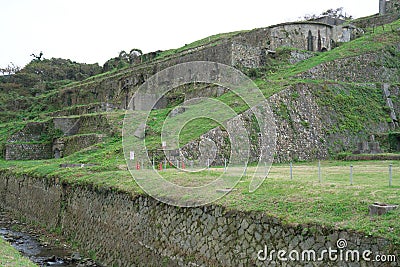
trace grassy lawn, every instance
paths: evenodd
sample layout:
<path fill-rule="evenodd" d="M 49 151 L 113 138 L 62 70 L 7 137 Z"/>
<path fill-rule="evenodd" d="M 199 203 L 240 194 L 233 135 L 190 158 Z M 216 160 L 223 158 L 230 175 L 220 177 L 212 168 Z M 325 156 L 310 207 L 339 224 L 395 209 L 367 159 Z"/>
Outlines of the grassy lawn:
<path fill-rule="evenodd" d="M 318 163 L 293 164 L 293 180 L 290 179 L 290 168 L 286 165 L 278 165 L 271 168 L 270 175 L 256 192 L 248 193 L 249 178 L 238 185 L 238 190 L 231 193 L 225 198 L 218 202 L 235 209 L 261 211 L 279 218 L 290 224 L 315 223 L 342 229 L 351 229 L 364 232 L 368 235 L 383 236 L 393 240 L 398 246 L 400 242 L 400 232 L 399 209 L 382 217 L 369 217 L 367 207 L 375 202 L 400 205 L 400 162 L 376 161 L 341 162 L 337 161 L 323 161 L 321 165 L 321 182 L 319 182 Z M 392 171 L 392 187 L 389 186 L 388 164 L 393 164 Z M 353 185 L 350 184 L 350 165 L 353 165 Z"/>
<path fill-rule="evenodd" d="M 1 238 L 0 239 L 0 266 L 5 267 L 32 267 L 37 266 L 26 258 L 25 258 L 16 250 L 8 243 Z"/>

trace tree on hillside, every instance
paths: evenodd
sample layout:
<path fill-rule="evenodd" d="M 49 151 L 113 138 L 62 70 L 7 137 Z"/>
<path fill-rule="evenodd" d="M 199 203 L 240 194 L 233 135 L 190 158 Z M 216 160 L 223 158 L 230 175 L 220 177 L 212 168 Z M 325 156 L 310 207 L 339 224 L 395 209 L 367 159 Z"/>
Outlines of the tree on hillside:
<path fill-rule="evenodd" d="M 103 68 L 103 72 L 112 71 L 110 70 L 116 69 L 120 69 L 126 67 L 130 65 L 139 63 L 141 62 L 142 54 L 143 54 L 141 50 L 136 48 L 130 50 L 129 54 L 125 51 L 124 50 L 120 51 L 118 57 L 115 57 L 110 59 L 104 63 Z"/>
<path fill-rule="evenodd" d="M 30 55 L 33 57 L 37 60 L 40 61 L 42 59 L 43 53 L 42 51 L 41 51 L 38 56 L 33 53 Z"/>
<path fill-rule="evenodd" d="M 119 56 L 118 56 L 121 61 L 124 61 L 129 62 L 129 56 L 123 49 L 121 52 L 120 50 Z"/>
<path fill-rule="evenodd" d="M 78 63 L 67 59 L 55 58 L 38 60 L 36 57 L 22 69 L 12 63 L 6 68 L 0 68 L 0 84 L 0 90 L 7 92 L 11 90 L 21 95 L 36 95 L 56 88 L 74 81 L 79 81 L 102 72 L 101 67 L 97 64 L 90 64 Z M 4 77 L 1 76 L 3 72 Z"/>
<path fill-rule="evenodd" d="M 302 17 L 299 17 L 299 20 L 304 20 L 308 21 L 315 20 L 321 17 L 327 16 L 335 18 L 344 20 L 348 20 L 353 18 L 353 16 L 348 14 L 345 12 L 343 7 L 338 7 L 340 8 L 332 9 L 332 8 L 327 10 L 323 12 L 319 15 L 313 14 L 307 14 Z"/>
<path fill-rule="evenodd" d="M 18 66 L 17 66 L 12 62 L 11 61 L 9 65 L 8 63 L 8 66 L 4 68 L 0 68 L 0 73 L 1 71 L 2 75 L 11 75 L 16 73 L 19 72 L 21 68 Z"/>
<path fill-rule="evenodd" d="M 135 49 L 131 49 L 131 51 L 129 53 L 129 62 L 132 64 L 140 62 L 140 59 L 143 54 L 142 50 L 134 48 Z"/>
<path fill-rule="evenodd" d="M 343 7 L 338 7 L 340 8 L 333 9 L 329 9 L 320 14 L 322 15 L 320 16 L 329 16 L 335 18 L 346 20 L 354 18 L 351 16 L 353 15 L 348 15 L 345 11 L 343 15 Z"/>

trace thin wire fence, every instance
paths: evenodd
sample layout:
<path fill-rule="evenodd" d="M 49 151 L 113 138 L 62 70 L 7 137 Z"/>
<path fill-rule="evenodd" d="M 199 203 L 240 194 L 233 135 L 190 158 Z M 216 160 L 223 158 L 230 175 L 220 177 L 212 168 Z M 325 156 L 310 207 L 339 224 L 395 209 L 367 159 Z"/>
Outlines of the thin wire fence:
<path fill-rule="evenodd" d="M 351 162 L 337 166 L 317 162 L 317 163 L 305 165 L 292 163 L 293 164 L 272 166 L 269 178 L 282 179 L 288 179 L 296 181 L 306 181 L 337 184 L 350 185 L 375 185 L 400 187 L 400 168 L 399 163 L 393 164 L 389 162 L 379 162 L 375 163 L 371 162 Z"/>
<path fill-rule="evenodd" d="M 264 173 L 268 173 L 267 179 L 301 181 L 330 184 L 353 185 L 364 185 L 400 187 L 400 161 L 364 161 L 344 162 L 320 161 L 322 162 L 273 164 L 271 168 L 266 168 Z M 136 171 L 153 169 L 157 171 L 170 174 L 174 173 L 180 176 L 184 180 L 190 173 L 191 179 L 196 179 L 196 172 L 198 176 L 199 182 L 203 179 L 209 181 L 221 174 L 227 173 L 231 176 L 239 177 L 244 176 L 252 176 L 257 168 L 253 166 L 249 166 L 245 163 L 239 165 L 231 166 L 228 163 L 221 166 L 210 166 L 208 163 L 203 166 L 196 166 L 190 161 L 182 161 L 176 160 L 175 162 L 161 161 L 148 164 L 138 161 L 136 167 Z M 265 167 L 260 165 L 257 173 L 262 173 Z"/>

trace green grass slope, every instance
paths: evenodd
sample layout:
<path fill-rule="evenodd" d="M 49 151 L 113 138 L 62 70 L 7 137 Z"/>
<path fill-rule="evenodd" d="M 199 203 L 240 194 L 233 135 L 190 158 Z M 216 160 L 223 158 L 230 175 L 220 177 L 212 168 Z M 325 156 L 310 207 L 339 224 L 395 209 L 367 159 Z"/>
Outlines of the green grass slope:
<path fill-rule="evenodd" d="M 0 239 L 0 266 L 5 267 L 35 267 L 39 266 L 33 263 L 29 260 L 30 259 L 25 258 L 16 250 L 8 243 L 1 238 Z"/>

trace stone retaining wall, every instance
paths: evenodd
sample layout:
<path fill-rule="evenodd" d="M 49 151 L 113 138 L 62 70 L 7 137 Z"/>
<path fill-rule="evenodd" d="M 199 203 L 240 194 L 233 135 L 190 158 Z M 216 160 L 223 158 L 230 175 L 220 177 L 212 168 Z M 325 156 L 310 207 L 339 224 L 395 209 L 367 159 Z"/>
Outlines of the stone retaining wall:
<path fill-rule="evenodd" d="M 388 24 L 400 18 L 399 14 L 395 13 L 394 14 L 378 15 L 364 18 L 358 19 L 352 22 L 355 26 L 361 28 L 365 29 L 371 27 L 375 27 L 383 25 Z"/>
<path fill-rule="evenodd" d="M 49 127 L 49 123 L 47 122 L 28 122 L 24 127 L 24 128 L 17 132 L 11 135 L 7 140 L 7 142 L 12 143 L 17 142 L 22 143 L 20 142 L 25 142 L 40 141 L 42 137 L 42 135 L 46 133 L 47 132 Z"/>
<path fill-rule="evenodd" d="M 126 193 L 90 186 L 58 184 L 56 180 L 50 181 L 38 178 L 16 175 L 8 171 L 0 171 L 0 207 L 10 211 L 31 221 L 43 224 L 50 228 L 61 228 L 63 234 L 78 243 L 81 249 L 96 254 L 97 259 L 107 266 L 321 266 L 359 266 L 359 264 L 336 261 L 326 261 L 314 263 L 301 261 L 280 262 L 276 260 L 259 261 L 258 256 L 263 257 L 265 246 L 270 250 L 296 250 L 300 252 L 313 249 L 320 253 L 325 249 L 337 249 L 336 244 L 339 239 L 345 239 L 348 245 L 346 249 L 362 251 L 368 249 L 375 253 L 396 254 L 398 251 L 390 251 L 390 243 L 383 238 L 367 237 L 363 234 L 327 228 L 316 225 L 284 225 L 278 220 L 258 212 L 249 213 L 229 210 L 218 206 L 208 206 L 196 208 L 179 208 L 166 205 L 146 196 L 132 196 Z M 397 266 L 398 262 L 391 265 L 381 265 L 370 262 L 362 262 L 360 266 Z"/>
<path fill-rule="evenodd" d="M 373 84 L 343 85 L 331 83 L 327 84 L 297 84 L 279 92 L 268 99 L 269 105 L 275 117 L 276 133 L 276 145 L 275 162 L 303 161 L 324 159 L 341 152 L 355 150 L 359 142 L 367 140 L 371 134 L 386 132 L 390 129 L 385 117 L 390 115 L 384 113 L 383 108 L 385 104 L 382 91 Z M 340 101 L 349 101 L 345 95 L 332 109 L 334 98 L 339 96 L 340 91 L 346 92 L 353 89 L 362 94 L 369 90 L 370 96 L 362 103 L 356 105 L 382 106 L 382 110 L 375 110 L 376 115 L 380 112 L 380 120 L 368 118 L 365 114 L 360 115 L 359 121 L 365 116 L 368 123 L 363 124 L 361 129 L 356 131 L 350 127 L 346 129 L 340 129 L 341 119 L 347 115 L 345 110 L 340 110 Z M 216 156 L 211 165 L 223 165 L 225 158 L 229 158 L 230 145 L 228 133 L 217 128 L 210 131 L 184 146 L 181 151 L 182 155 L 189 160 L 198 158 L 200 154 L 199 144 L 202 139 L 213 140 L 217 149 Z M 247 111 L 240 116 L 250 137 L 257 135 L 256 125 L 252 124 L 251 113 Z M 259 140 L 256 136 L 251 142 L 249 162 L 257 162 L 260 154 Z M 392 98 L 398 100 L 398 87 L 390 84 L 389 88 Z M 395 105 L 396 114 L 399 109 Z M 351 119 L 352 123 L 358 121 Z M 327 94 L 330 90 L 333 94 Z"/>
<path fill-rule="evenodd" d="M 237 43 L 239 42 L 232 42 L 232 66 L 240 68 L 240 67 L 251 68 L 256 68 L 265 65 L 265 62 L 267 53 L 266 49 L 259 47 L 254 47 L 247 44 Z"/>
<path fill-rule="evenodd" d="M 47 159 L 52 158 L 52 143 L 37 143 L 39 144 L 31 143 L 15 144 L 11 143 L 5 145 L 5 157 L 4 155 L 5 160 L 36 160 Z"/>
<path fill-rule="evenodd" d="M 52 148 L 55 158 L 65 157 L 83 149 L 87 148 L 102 141 L 104 136 L 100 134 L 87 134 L 83 135 L 77 135 L 59 138 L 54 140 Z"/>
<path fill-rule="evenodd" d="M 388 59 L 395 60 L 391 54 L 380 52 L 378 53 L 372 53 L 351 57 L 344 58 L 320 64 L 298 75 L 299 78 L 305 79 L 328 80 L 343 82 L 357 82 L 361 83 L 368 82 L 372 83 L 383 82 L 396 83 L 400 80 L 400 76 L 397 69 L 390 66 L 387 62 Z"/>
<path fill-rule="evenodd" d="M 332 25 L 316 22 L 290 22 L 239 33 L 233 36 L 217 40 L 210 43 L 178 52 L 168 56 L 139 64 L 126 69 L 101 75 L 95 78 L 90 78 L 82 82 L 67 86 L 50 100 L 52 105 L 60 108 L 76 105 L 87 105 L 91 103 L 109 103 L 114 108 L 127 109 L 129 101 L 140 86 L 151 76 L 162 70 L 180 63 L 195 61 L 212 61 L 236 67 L 257 68 L 265 65 L 265 54 L 268 49 L 273 50 L 283 46 L 294 47 L 303 50 L 308 48 L 313 51 L 328 50 L 332 49 L 337 42 L 347 42 L 351 40 L 345 36 L 350 36 L 348 28 L 344 28 L 339 25 Z"/>

